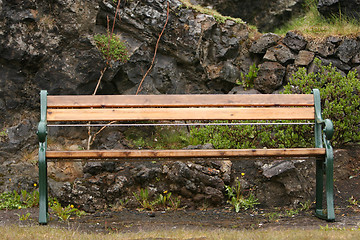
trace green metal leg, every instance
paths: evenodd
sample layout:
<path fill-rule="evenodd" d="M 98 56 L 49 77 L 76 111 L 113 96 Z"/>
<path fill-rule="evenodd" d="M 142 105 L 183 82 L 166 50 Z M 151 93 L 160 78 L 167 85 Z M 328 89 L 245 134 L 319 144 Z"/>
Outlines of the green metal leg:
<path fill-rule="evenodd" d="M 323 205 L 323 180 L 324 170 L 323 172 L 324 164 L 324 160 L 320 159 L 319 159 L 317 160 L 316 161 L 316 210 L 315 214 L 318 216 L 322 216 L 323 214 L 322 203 Z"/>
<path fill-rule="evenodd" d="M 47 224 L 48 218 L 48 201 L 47 180 L 47 165 L 45 153 L 45 146 L 44 148 L 45 143 L 41 143 L 43 144 L 40 144 L 39 155 L 39 223 L 42 224 Z"/>
<path fill-rule="evenodd" d="M 326 187 L 325 185 L 326 190 L 327 208 L 327 220 L 330 221 L 335 221 L 334 205 L 334 201 L 333 196 L 334 196 L 333 189 L 333 158 L 332 154 L 327 154 L 326 165 Z"/>
<path fill-rule="evenodd" d="M 325 161 L 325 165 L 323 161 L 317 159 L 316 166 L 316 206 L 315 215 L 320 218 L 329 221 L 335 221 L 334 203 L 333 180 L 333 156 L 332 149 L 327 149 L 327 154 Z M 325 179 L 326 183 L 325 182 L 326 205 L 327 205 L 326 214 L 324 213 L 322 208 L 323 200 L 323 182 L 324 178 L 323 177 L 325 171 Z M 324 172 L 324 167 L 326 168 Z"/>

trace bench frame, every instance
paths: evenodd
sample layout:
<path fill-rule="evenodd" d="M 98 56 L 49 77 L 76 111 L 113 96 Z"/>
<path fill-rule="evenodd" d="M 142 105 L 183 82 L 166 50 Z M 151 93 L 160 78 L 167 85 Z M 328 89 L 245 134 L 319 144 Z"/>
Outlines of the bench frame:
<path fill-rule="evenodd" d="M 330 141 L 334 132 L 331 120 L 322 118 L 321 110 L 320 93 L 318 89 L 314 89 L 312 93 L 314 102 L 304 103 L 300 106 L 311 106 L 310 110 L 296 106 L 282 112 L 278 99 L 285 98 L 294 99 L 298 94 L 284 95 L 279 94 L 263 96 L 265 100 L 260 104 L 251 104 L 252 99 L 259 98 L 249 95 L 197 95 L 165 95 L 167 99 L 175 98 L 173 102 L 162 101 L 162 95 L 116 95 L 77 96 L 84 100 L 66 103 L 71 96 L 53 96 L 49 98 L 46 90 L 42 90 L 40 94 L 40 120 L 37 133 L 39 141 L 39 224 L 48 224 L 48 194 L 47 171 L 47 161 L 53 159 L 96 159 L 131 160 L 135 159 L 182 160 L 192 158 L 212 158 L 235 159 L 257 157 L 290 157 L 307 156 L 316 157 L 316 203 L 315 216 L 328 221 L 335 221 L 333 193 L 333 151 Z M 132 121 L 145 120 L 234 120 L 261 120 L 262 111 L 266 112 L 266 120 L 277 120 L 310 119 L 314 120 L 315 148 L 269 149 L 247 149 L 179 150 L 94 150 L 72 151 L 47 151 L 47 135 L 48 121 L 87 121 L 105 120 L 109 121 L 118 120 Z M 208 102 L 204 108 L 194 108 L 198 105 L 191 102 L 202 102 L 205 98 Z M 234 100 L 241 98 L 241 106 L 251 106 L 256 108 L 239 108 Z M 70 103 L 80 109 L 71 109 L 63 110 L 63 105 L 68 105 Z M 113 105 L 110 110 L 103 107 L 110 98 Z M 134 100 L 127 104 L 125 109 L 116 103 L 126 102 L 130 99 Z M 323 209 L 323 195 L 325 191 L 326 201 L 326 210 Z M 181 108 L 184 104 L 181 99 L 188 98 L 186 108 Z M 145 107 L 150 107 L 150 113 L 143 114 Z M 85 109 L 90 109 L 88 114 L 78 114 L 77 111 L 89 111 Z M 48 99 L 52 101 L 52 109 L 48 109 Z M 156 99 L 156 109 L 150 100 Z M 324 187 L 324 175 L 325 177 L 325 190 Z M 142 100 L 146 96 L 147 101 Z M 99 109 L 93 111 L 93 107 Z M 135 107 L 140 107 L 137 111 Z M 97 111 L 101 113 L 92 113 Z"/>

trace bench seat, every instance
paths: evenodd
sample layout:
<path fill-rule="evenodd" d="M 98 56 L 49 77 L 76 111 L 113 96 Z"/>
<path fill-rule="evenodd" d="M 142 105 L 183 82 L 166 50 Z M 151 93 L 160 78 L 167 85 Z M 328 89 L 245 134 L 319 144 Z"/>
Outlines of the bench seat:
<path fill-rule="evenodd" d="M 127 150 L 129 149 L 121 150 L 104 150 L 72 151 L 47 151 L 46 156 L 49 160 L 54 159 L 108 159 L 106 158 L 129 160 L 129 159 L 138 158 L 147 160 L 153 158 L 159 158 L 159 160 L 166 158 L 166 160 L 173 160 L 177 161 L 180 158 L 237 158 L 241 159 L 245 157 L 322 157 L 326 155 L 326 148 L 285 148 L 283 149 L 204 149 L 182 150 Z"/>

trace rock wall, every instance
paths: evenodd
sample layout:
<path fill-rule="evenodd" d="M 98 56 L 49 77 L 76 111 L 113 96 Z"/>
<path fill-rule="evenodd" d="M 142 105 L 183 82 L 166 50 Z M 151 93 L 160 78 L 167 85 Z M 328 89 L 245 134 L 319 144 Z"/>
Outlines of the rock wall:
<path fill-rule="evenodd" d="M 360 42 L 360 38 L 351 38 L 329 37 L 319 40 L 307 39 L 299 33 L 293 32 L 288 32 L 284 38 L 271 33 L 262 35 L 260 38 L 254 41 L 250 48 L 250 52 L 258 56 L 260 60 L 258 77 L 255 79 L 254 88 L 263 93 L 272 93 L 282 87 L 299 67 L 305 67 L 309 72 L 314 70 L 313 59 L 318 57 L 324 65 L 332 64 L 340 72 L 346 75 L 349 71 L 360 70 L 359 54 Z"/>
<path fill-rule="evenodd" d="M 0 127 L 0 191 L 18 189 L 32 190 L 37 182 L 37 140 L 35 135 L 39 112 L 39 89 L 47 89 L 50 94 L 92 94 L 105 63 L 93 40 L 93 35 L 106 32 L 108 17 L 111 23 L 115 12 L 113 1 L 59 0 L 47 1 L 21 0 L 1 0 L 0 5 Z M 354 69 L 360 70 L 359 37 L 347 38 L 331 37 L 321 40 L 307 39 L 298 33 L 290 32 L 283 37 L 272 34 L 262 35 L 251 30 L 246 25 L 228 21 L 219 24 L 213 17 L 183 7 L 179 0 L 171 0 L 169 22 L 161 39 L 154 67 L 143 83 L 141 94 L 242 93 L 271 93 L 279 91 L 294 71 L 301 66 L 313 70 L 312 62 L 315 57 L 321 58 L 325 64 L 331 63 L 344 73 Z M 313 197 L 313 181 L 313 165 L 303 161 L 287 164 L 279 162 L 273 165 L 259 160 L 255 162 L 233 162 L 185 163 L 179 162 L 168 164 L 143 163 L 139 164 L 93 163 L 84 165 L 77 163 L 49 163 L 50 189 L 62 201 L 84 206 L 86 210 L 93 210 L 127 197 L 141 187 L 149 187 L 154 195 L 168 190 L 179 196 L 190 206 L 198 206 L 206 202 L 217 205 L 226 201 L 224 186 L 230 184 L 239 176 L 245 189 L 256 188 L 257 196 L 263 205 L 281 205 L 302 202 Z M 126 41 L 130 56 L 129 62 L 122 64 L 114 63 L 106 72 L 99 88 L 99 94 L 134 94 L 143 75 L 150 66 L 156 42 L 165 22 L 167 5 L 166 0 L 145 0 L 141 1 L 123 1 L 120 13 L 121 19 L 116 22 L 115 33 Z M 68 130 L 53 128 L 48 131 L 52 136 L 52 143 L 59 147 L 66 146 L 76 149 L 85 145 L 86 129 Z M 98 136 L 97 147 L 127 147 L 121 133 L 104 131 L 102 136 Z M 260 68 L 254 89 L 246 91 L 236 84 L 242 73 L 246 74 L 253 62 Z M 111 141 L 111 145 L 103 146 L 105 140 Z M 65 132 L 72 137 L 64 139 Z"/>

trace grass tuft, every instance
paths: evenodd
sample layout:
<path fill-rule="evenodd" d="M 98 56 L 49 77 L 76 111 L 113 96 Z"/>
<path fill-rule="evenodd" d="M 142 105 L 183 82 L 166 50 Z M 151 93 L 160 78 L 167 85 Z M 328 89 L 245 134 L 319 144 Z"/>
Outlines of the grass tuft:
<path fill-rule="evenodd" d="M 190 0 L 180 0 L 186 8 L 190 8 L 198 12 L 209 15 L 213 16 L 218 23 L 225 23 L 227 19 L 235 22 L 239 24 L 245 24 L 245 23 L 242 19 L 238 18 L 234 18 L 229 16 L 224 16 L 215 10 L 209 8 L 203 7 L 199 5 L 195 5 L 190 2 Z"/>
<path fill-rule="evenodd" d="M 360 21 L 346 16 L 341 14 L 339 10 L 339 14 L 326 18 L 321 15 L 317 9 L 318 0 L 305 0 L 304 6 L 305 10 L 305 14 L 299 17 L 296 17 L 289 21 L 289 23 L 282 27 L 275 30 L 274 33 L 281 35 L 285 35 L 289 31 L 298 31 L 302 32 L 305 36 L 310 37 L 316 37 L 325 38 L 329 36 L 354 36 L 360 32 Z"/>

